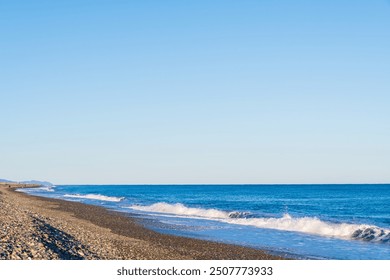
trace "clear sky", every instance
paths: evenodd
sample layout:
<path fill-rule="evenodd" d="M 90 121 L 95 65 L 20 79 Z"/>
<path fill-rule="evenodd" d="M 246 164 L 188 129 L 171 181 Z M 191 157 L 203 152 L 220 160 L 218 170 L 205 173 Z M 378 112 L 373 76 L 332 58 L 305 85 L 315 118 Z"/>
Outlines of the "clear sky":
<path fill-rule="evenodd" d="M 286 0 L 128 1 L 74 0 L 60 1 L 42 0 L 30 1 L 0 0 L 0 101 L 1 107 L 0 130 L 0 177 L 16 180 L 38 179 L 51 181 L 58 184 L 97 183 L 103 184 L 140 183 L 390 183 L 390 0 L 362 0 L 294 1 Z"/>

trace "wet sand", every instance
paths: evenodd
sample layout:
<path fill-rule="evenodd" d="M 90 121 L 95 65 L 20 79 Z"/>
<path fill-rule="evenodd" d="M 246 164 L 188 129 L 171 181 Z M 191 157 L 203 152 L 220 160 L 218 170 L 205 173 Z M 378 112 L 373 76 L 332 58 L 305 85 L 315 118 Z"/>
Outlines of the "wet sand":
<path fill-rule="evenodd" d="M 15 191 L 16 186 L 9 187 L 5 185 L 0 185 L 0 259 L 87 259 L 136 260 L 211 259 L 219 260 L 226 259 L 243 260 L 247 259 L 256 260 L 284 259 L 282 257 L 273 255 L 264 251 L 250 248 L 169 235 L 161 234 L 145 228 L 137 221 L 136 217 L 131 217 L 125 214 L 108 210 L 97 206 L 86 205 L 81 203 L 32 196 Z"/>

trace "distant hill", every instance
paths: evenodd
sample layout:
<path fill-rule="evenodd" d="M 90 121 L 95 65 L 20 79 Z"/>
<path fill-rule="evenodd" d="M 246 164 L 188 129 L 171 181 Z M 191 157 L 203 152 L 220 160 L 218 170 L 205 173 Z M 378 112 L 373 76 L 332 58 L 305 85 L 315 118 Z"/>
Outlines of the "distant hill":
<path fill-rule="evenodd" d="M 31 180 L 18 182 L 5 179 L 0 179 L 0 183 L 16 183 L 27 184 L 40 185 L 49 187 L 53 186 L 53 184 L 49 182 L 45 181 Z"/>
<path fill-rule="evenodd" d="M 25 184 L 30 184 L 39 185 L 46 186 L 50 187 L 54 185 L 53 184 L 49 182 L 45 181 L 29 180 L 30 181 L 25 181 L 19 182 Z"/>

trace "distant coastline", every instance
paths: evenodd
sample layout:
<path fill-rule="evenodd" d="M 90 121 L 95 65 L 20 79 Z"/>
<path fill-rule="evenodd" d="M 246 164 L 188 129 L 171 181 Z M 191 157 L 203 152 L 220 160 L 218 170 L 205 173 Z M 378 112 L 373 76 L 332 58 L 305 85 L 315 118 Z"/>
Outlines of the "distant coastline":
<path fill-rule="evenodd" d="M 35 188 L 40 187 L 43 185 L 37 184 L 20 183 L 12 182 L 0 182 L 0 187 L 18 188 Z"/>

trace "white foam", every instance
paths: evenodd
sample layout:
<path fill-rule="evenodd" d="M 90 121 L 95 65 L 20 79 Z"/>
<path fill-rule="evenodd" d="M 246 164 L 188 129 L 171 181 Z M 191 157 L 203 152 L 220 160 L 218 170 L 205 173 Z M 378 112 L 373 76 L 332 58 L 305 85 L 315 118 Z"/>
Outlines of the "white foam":
<path fill-rule="evenodd" d="M 174 204 L 162 203 L 156 203 L 149 206 L 144 206 L 134 205 L 129 207 L 130 209 L 149 212 L 171 214 L 188 217 L 194 217 L 208 219 L 212 219 L 227 223 L 254 227 L 280 230 L 298 232 L 342 239 L 356 239 L 369 241 L 390 242 L 390 229 L 382 229 L 375 226 L 363 224 L 334 223 L 323 221 L 315 217 L 293 217 L 287 214 L 280 218 L 242 218 L 243 215 L 236 215 L 237 212 L 228 212 L 215 209 L 191 208 L 179 203 Z"/>
<path fill-rule="evenodd" d="M 40 186 L 42 187 L 32 188 L 22 188 L 16 189 L 16 191 L 21 192 L 29 193 L 33 193 L 39 191 L 43 191 L 52 192 L 56 191 L 53 189 L 57 186 Z"/>
<path fill-rule="evenodd" d="M 38 190 L 43 191 L 54 192 L 55 190 L 54 191 L 55 186 L 42 186 L 44 187 L 40 187 L 35 190 Z"/>
<path fill-rule="evenodd" d="M 163 203 L 156 203 L 149 206 L 141 206 L 135 205 L 128 207 L 131 209 L 142 211 L 162 213 L 166 213 L 185 216 L 191 216 L 209 218 L 214 218 L 223 219 L 229 217 L 229 213 L 222 211 L 214 209 L 191 208 L 187 207 L 180 203 L 173 204 Z"/>
<path fill-rule="evenodd" d="M 343 223 L 339 224 L 333 223 L 329 223 L 321 220 L 315 217 L 311 217 L 293 218 L 289 214 L 285 214 L 282 218 L 260 218 L 240 219 L 236 219 L 226 222 L 230 223 L 253 226 L 261 228 L 265 228 L 299 232 L 312 234 L 333 237 L 343 238 L 347 238 L 351 237 L 354 232 L 359 229 L 362 225 L 351 224 Z"/>
<path fill-rule="evenodd" d="M 75 194 L 65 194 L 64 197 L 74 198 L 85 199 L 97 200 L 115 202 L 119 202 L 125 198 L 122 197 L 113 197 L 97 194 L 89 194 L 85 195 Z"/>

